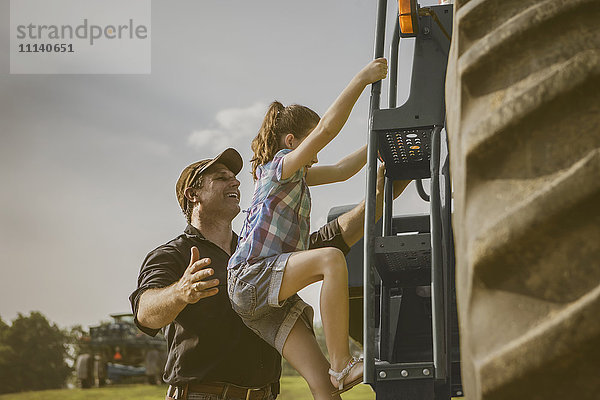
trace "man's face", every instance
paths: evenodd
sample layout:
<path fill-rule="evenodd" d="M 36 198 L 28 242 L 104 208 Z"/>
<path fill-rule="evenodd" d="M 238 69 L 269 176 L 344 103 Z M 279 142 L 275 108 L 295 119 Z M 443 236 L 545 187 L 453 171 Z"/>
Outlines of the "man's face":
<path fill-rule="evenodd" d="M 216 163 L 202 173 L 203 179 L 203 185 L 201 189 L 198 189 L 198 200 L 202 212 L 213 212 L 220 216 L 233 218 L 240 212 L 240 194 L 239 187 L 240 183 L 236 178 L 234 173 L 223 164 Z"/>

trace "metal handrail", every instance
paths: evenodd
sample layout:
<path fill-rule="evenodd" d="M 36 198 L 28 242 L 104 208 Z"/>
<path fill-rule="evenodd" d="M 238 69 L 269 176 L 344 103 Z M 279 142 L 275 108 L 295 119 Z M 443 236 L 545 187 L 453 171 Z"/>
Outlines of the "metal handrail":
<path fill-rule="evenodd" d="M 397 88 L 398 66 L 399 50 L 400 36 L 399 32 L 400 32 L 399 20 L 397 17 L 392 37 L 390 48 L 390 54 L 389 58 L 390 62 L 389 67 L 389 82 L 388 103 L 388 107 L 392 108 L 396 107 L 397 103 Z"/>
<path fill-rule="evenodd" d="M 365 216 L 365 233 L 364 270 L 364 323 L 363 327 L 364 347 L 364 376 L 362 380 L 366 383 L 375 384 L 375 371 L 374 364 L 370 361 L 374 359 L 374 338 L 375 334 L 374 319 L 374 312 L 375 298 L 369 294 L 374 293 L 375 287 L 374 267 L 375 215 L 376 205 L 375 200 L 376 190 L 377 168 L 378 136 L 373 129 L 373 112 L 380 108 L 381 80 L 373 84 L 371 88 L 367 164 L 367 174 Z M 374 58 L 379 58 L 384 56 L 385 31 L 385 23 L 387 7 L 387 0 L 378 0 Z"/>

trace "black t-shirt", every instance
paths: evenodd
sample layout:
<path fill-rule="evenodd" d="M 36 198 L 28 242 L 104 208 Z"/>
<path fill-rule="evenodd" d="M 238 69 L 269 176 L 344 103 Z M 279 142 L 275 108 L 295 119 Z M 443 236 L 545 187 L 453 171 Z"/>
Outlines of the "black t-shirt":
<path fill-rule="evenodd" d="M 228 254 L 219 247 L 205 238 L 195 227 L 188 225 L 183 234 L 149 253 L 142 265 L 138 279 L 138 288 L 131 294 L 130 299 L 136 324 L 145 333 L 154 336 L 160 330 L 143 327 L 137 320 L 137 312 L 140 296 L 146 289 L 166 287 L 179 280 L 190 263 L 191 247 L 196 246 L 200 254 L 200 259 L 207 257 L 211 259 L 211 267 L 215 272 L 211 278 L 218 278 L 220 282 L 217 295 L 201 299 L 197 303 L 187 305 L 170 325 L 163 328 L 168 348 L 168 355 L 164 377 L 165 382 L 174 385 L 181 385 L 192 381 L 213 382 L 226 382 L 247 387 L 258 387 L 278 382 L 281 371 L 281 358 L 278 352 L 246 327 L 236 313 L 232 309 L 226 291 Z M 343 240 L 336 218 L 310 237 L 311 248 L 326 247 L 336 247 L 346 253 L 350 250 Z M 235 250 L 238 236 L 234 235 L 231 251 Z"/>

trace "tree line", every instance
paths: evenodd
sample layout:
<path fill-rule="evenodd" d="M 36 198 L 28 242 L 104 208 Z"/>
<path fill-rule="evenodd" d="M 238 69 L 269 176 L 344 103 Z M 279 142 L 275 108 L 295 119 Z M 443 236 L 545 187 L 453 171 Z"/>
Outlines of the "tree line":
<path fill-rule="evenodd" d="M 0 393 L 6 393 L 35 390 L 63 388 L 67 378 L 72 370 L 69 366 L 68 361 L 73 359 L 68 346 L 71 342 L 72 331 L 64 331 L 48 321 L 45 316 L 38 312 L 31 312 L 28 317 L 19 313 L 10 326 L 0 318 Z"/>

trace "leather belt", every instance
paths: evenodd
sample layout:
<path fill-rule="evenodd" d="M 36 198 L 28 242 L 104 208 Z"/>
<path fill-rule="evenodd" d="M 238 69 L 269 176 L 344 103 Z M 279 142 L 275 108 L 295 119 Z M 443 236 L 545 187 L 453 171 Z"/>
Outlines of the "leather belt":
<path fill-rule="evenodd" d="M 182 398 L 187 398 L 187 393 L 201 393 L 218 395 L 225 399 L 260 400 L 267 399 L 271 392 L 271 384 L 260 388 L 248 388 L 226 383 L 189 383 L 186 388 L 170 386 L 167 393 L 167 396 L 175 399 Z M 186 393 L 181 397 L 177 396 L 175 393 Z"/>

